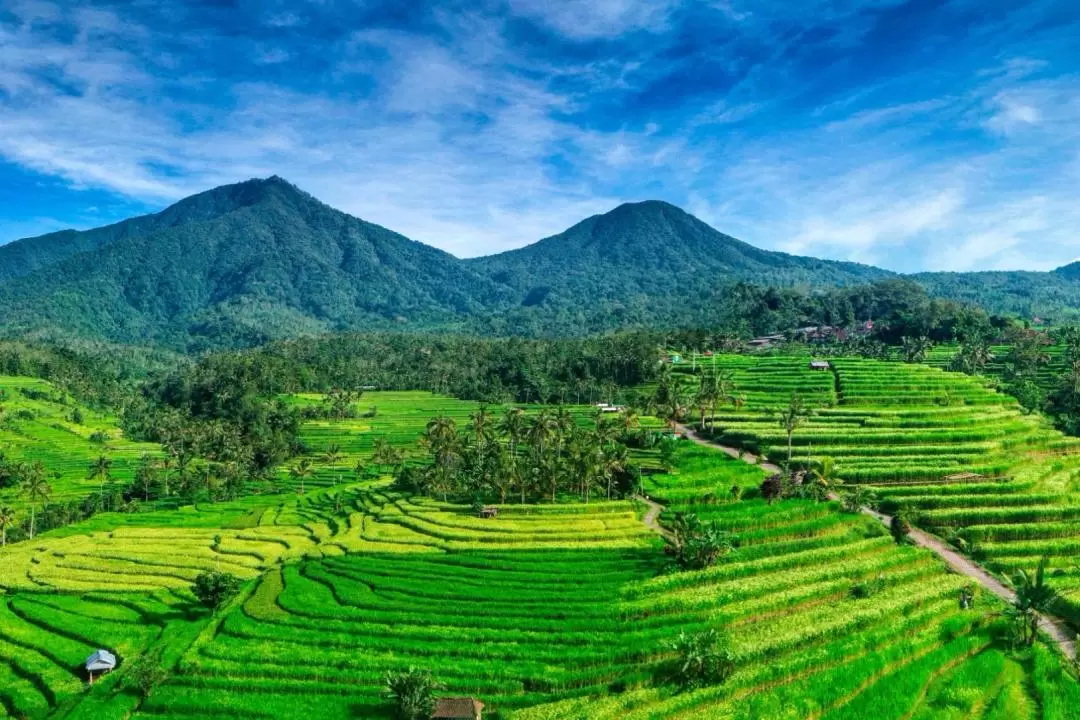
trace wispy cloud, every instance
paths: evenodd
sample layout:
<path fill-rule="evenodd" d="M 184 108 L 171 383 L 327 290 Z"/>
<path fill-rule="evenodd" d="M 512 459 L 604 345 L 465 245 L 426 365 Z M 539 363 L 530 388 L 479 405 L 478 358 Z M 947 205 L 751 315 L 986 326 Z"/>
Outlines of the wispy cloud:
<path fill-rule="evenodd" d="M 258 7 L 248 16 L 194 10 L 182 3 L 81 7 L 49 2 L 20 3 L 0 11 L 0 158 L 13 166 L 64 181 L 71 194 L 99 188 L 155 207 L 213 185 L 277 173 L 331 204 L 457 254 L 474 255 L 521 246 L 624 201 L 657 197 L 681 204 L 728 233 L 765 247 L 875 263 L 898 269 L 1046 266 L 1079 255 L 1073 195 L 1080 172 L 1080 68 L 1067 47 L 1076 26 L 1041 22 L 1053 3 L 972 13 L 960 0 L 926 9 L 889 0 L 811 3 L 653 0 L 494 0 L 463 10 L 439 3 L 398 6 L 369 1 L 346 10 L 333 3 Z M 0 241 L 19 236 L 53 213 L 17 202 L 0 209 Z M 48 196 L 27 186 L 24 198 Z"/>

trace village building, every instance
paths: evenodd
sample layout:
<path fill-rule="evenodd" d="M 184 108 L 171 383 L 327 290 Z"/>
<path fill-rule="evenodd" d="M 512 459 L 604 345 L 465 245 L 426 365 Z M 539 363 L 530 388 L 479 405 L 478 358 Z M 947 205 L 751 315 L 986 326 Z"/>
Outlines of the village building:
<path fill-rule="evenodd" d="M 439 698 L 432 716 L 433 720 L 482 720 L 482 712 L 485 704 L 475 698 L 467 697 L 451 697 L 449 698 Z"/>

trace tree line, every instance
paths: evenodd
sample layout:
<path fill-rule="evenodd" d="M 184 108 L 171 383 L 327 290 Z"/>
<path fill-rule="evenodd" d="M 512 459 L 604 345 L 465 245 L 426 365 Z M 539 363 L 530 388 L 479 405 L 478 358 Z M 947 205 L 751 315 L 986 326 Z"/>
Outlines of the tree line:
<path fill-rule="evenodd" d="M 556 502 L 561 498 L 572 497 L 586 503 L 598 496 L 610 499 L 633 495 L 639 487 L 640 470 L 629 458 L 628 445 L 650 443 L 650 434 L 640 429 L 637 412 L 630 408 L 623 409 L 616 419 L 608 419 L 599 409 L 588 422 L 581 422 L 567 407 L 545 408 L 532 415 L 517 407 L 508 408 L 499 417 L 483 406 L 473 413 L 465 427 L 459 427 L 454 419 L 441 415 L 428 422 L 420 442 L 428 455 L 425 463 L 401 463 L 396 471 L 395 486 L 401 490 L 439 498 L 478 501 Z"/>

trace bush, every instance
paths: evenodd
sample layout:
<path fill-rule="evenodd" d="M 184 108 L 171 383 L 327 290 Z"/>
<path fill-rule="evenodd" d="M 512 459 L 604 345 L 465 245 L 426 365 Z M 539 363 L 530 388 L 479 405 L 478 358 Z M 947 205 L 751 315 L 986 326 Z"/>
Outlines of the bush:
<path fill-rule="evenodd" d="M 431 675 L 430 671 L 410 667 L 408 670 L 394 673 L 388 673 L 385 681 L 387 698 L 395 704 L 395 716 L 400 720 L 426 720 L 432 716 L 436 703 L 436 692 L 444 687 Z"/>
<path fill-rule="evenodd" d="M 868 599 L 878 594 L 884 589 L 886 584 L 883 575 L 880 574 L 873 579 L 854 584 L 851 589 L 851 596 L 855 599 Z"/>
<path fill-rule="evenodd" d="M 89 436 L 89 441 L 98 444 L 103 444 L 107 443 L 111 439 L 108 433 L 100 430 L 96 431 Z"/>
<path fill-rule="evenodd" d="M 162 666 L 163 661 L 162 652 L 160 648 L 145 653 L 139 658 L 125 677 L 124 687 L 137 690 L 144 699 L 149 696 L 157 686 L 161 684 L 167 678 L 168 674 Z"/>
<path fill-rule="evenodd" d="M 202 573 L 196 577 L 192 590 L 196 597 L 206 606 L 215 610 L 221 607 L 231 600 L 239 591 L 242 585 L 241 579 L 228 573 L 214 570 Z"/>
<path fill-rule="evenodd" d="M 714 629 L 706 631 L 694 634 L 681 633 L 671 645 L 671 649 L 678 655 L 675 671 L 675 680 L 685 691 L 725 682 L 735 670 L 735 656 L 729 638 Z"/>

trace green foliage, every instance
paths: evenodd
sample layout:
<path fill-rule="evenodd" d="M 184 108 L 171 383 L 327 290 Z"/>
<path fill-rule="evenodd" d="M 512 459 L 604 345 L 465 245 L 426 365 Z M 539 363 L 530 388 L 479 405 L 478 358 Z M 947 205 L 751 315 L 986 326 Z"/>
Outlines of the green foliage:
<path fill-rule="evenodd" d="M 886 582 L 884 576 L 879 574 L 873 578 L 853 584 L 850 593 L 853 599 L 867 599 L 876 596 L 886 588 Z"/>
<path fill-rule="evenodd" d="M 136 691 L 144 698 L 149 697 L 157 687 L 167 679 L 168 673 L 163 666 L 163 652 L 161 648 L 155 648 L 141 655 L 127 671 L 124 680 L 125 686 Z"/>
<path fill-rule="evenodd" d="M 677 684 L 685 690 L 691 690 L 724 683 L 734 671 L 736 666 L 736 657 L 731 647 L 731 639 L 726 635 L 713 628 L 702 632 L 692 633 L 682 632 L 671 644 L 671 649 L 676 655 L 674 678 Z"/>
<path fill-rule="evenodd" d="M 409 667 L 406 671 L 388 672 L 385 681 L 387 699 L 394 704 L 395 716 L 399 720 L 426 720 L 431 717 L 437 698 L 437 694 L 444 686 L 435 679 L 430 671 Z"/>
<path fill-rule="evenodd" d="M 722 529 L 717 523 L 703 523 L 696 514 L 677 512 L 670 525 L 671 536 L 665 548 L 665 552 L 672 557 L 676 567 L 682 570 L 699 570 L 713 566 L 722 558 L 734 552 L 739 545 L 739 538 L 730 532 Z"/>
<path fill-rule="evenodd" d="M 214 570 L 200 573 L 195 579 L 191 589 L 196 598 L 204 605 L 212 610 L 216 610 L 229 602 L 239 591 L 243 582 L 240 578 L 226 572 Z"/>

